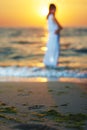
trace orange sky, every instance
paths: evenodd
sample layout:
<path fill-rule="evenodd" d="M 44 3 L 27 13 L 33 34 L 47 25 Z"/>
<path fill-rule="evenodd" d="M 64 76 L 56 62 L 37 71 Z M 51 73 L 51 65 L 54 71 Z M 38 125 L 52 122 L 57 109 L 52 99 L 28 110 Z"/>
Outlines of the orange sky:
<path fill-rule="evenodd" d="M 54 2 L 58 8 L 56 15 L 60 22 L 63 26 L 87 26 L 87 0 L 4 0 L 0 1 L 0 26 L 8 26 L 6 27 L 13 26 L 13 27 L 20 26 L 24 27 L 33 26 L 45 26 L 46 22 L 46 21 L 45 17 L 47 12 L 48 6 L 50 2 Z"/>

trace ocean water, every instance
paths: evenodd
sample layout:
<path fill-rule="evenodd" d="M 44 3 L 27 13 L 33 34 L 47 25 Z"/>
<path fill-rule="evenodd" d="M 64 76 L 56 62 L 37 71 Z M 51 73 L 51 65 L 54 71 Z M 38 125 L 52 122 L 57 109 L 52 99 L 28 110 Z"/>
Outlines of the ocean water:
<path fill-rule="evenodd" d="M 58 66 L 55 69 L 51 68 L 45 68 L 43 62 L 43 58 L 46 50 L 46 46 L 48 34 L 47 30 L 42 28 L 0 28 L 0 78 L 5 77 L 16 77 L 29 78 L 33 77 L 37 78 L 37 77 L 54 79 L 67 78 L 71 79 L 69 78 L 86 79 L 87 77 L 87 28 L 66 28 L 61 32 L 60 47 L 60 57 L 58 62 Z"/>

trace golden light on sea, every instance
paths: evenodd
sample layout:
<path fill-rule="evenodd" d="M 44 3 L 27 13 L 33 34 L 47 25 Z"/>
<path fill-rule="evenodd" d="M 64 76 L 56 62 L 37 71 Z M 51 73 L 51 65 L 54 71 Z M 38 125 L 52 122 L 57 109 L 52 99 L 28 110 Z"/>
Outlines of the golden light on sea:
<path fill-rule="evenodd" d="M 47 51 L 47 47 L 41 47 L 42 52 L 43 51 Z"/>

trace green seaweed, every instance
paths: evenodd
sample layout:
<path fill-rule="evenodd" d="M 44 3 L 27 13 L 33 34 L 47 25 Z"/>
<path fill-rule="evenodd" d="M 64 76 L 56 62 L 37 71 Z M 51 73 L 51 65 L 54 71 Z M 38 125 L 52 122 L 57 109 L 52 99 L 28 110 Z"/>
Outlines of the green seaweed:
<path fill-rule="evenodd" d="M 68 106 L 70 104 L 68 103 L 64 103 L 66 104 L 62 104 L 59 106 Z"/>
<path fill-rule="evenodd" d="M 49 107 L 53 108 L 58 108 L 58 106 L 56 105 L 52 106 Z"/>
<path fill-rule="evenodd" d="M 49 89 L 48 92 L 53 92 L 53 90 Z"/>
<path fill-rule="evenodd" d="M 44 119 L 38 118 L 40 119 L 34 118 L 29 119 L 32 121 L 40 122 L 44 122 Z"/>
<path fill-rule="evenodd" d="M 84 124 L 85 126 L 85 121 L 87 121 L 87 114 L 77 113 L 79 114 L 63 114 L 59 112 L 58 112 L 55 110 L 51 109 L 51 110 L 44 111 L 39 113 L 38 112 L 33 114 L 35 115 L 35 116 L 41 119 L 44 119 L 42 118 L 46 119 L 45 118 L 51 120 L 59 124 L 65 124 L 65 127 L 78 128 L 83 129 Z"/>
<path fill-rule="evenodd" d="M 25 104 L 21 104 L 24 106 L 28 106 L 28 104 L 24 103 Z"/>
<path fill-rule="evenodd" d="M 23 92 L 25 90 L 23 89 L 19 89 L 18 92 Z"/>
<path fill-rule="evenodd" d="M 16 108 L 12 106 L 13 107 L 1 107 L 0 109 L 0 113 L 5 113 L 12 114 L 16 114 L 17 113 L 17 109 Z"/>
<path fill-rule="evenodd" d="M 58 91 L 57 94 L 58 96 L 68 93 L 66 91 Z"/>
<path fill-rule="evenodd" d="M 0 102 L 0 106 L 6 106 L 6 103 L 5 103 L 1 101 Z"/>
<path fill-rule="evenodd" d="M 69 86 L 65 86 L 65 88 L 72 88 Z"/>
<path fill-rule="evenodd" d="M 17 119 L 18 118 L 11 117 L 4 115 L 0 114 L 0 118 L 2 118 L 9 121 L 14 121 L 20 123 L 21 123 L 21 120 Z"/>

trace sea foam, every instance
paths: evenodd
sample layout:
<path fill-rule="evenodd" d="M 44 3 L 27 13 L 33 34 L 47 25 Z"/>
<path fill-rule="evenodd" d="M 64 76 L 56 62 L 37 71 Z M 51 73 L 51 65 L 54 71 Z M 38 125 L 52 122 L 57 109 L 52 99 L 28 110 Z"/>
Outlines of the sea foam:
<path fill-rule="evenodd" d="M 87 78 L 87 73 L 86 71 L 82 71 L 82 72 L 78 70 L 69 70 L 62 68 L 63 69 L 57 68 L 55 69 L 51 68 L 47 68 L 33 67 L 22 67 L 10 66 L 8 67 L 0 67 L 0 77 L 3 77 L 1 76 L 6 77 L 4 76 L 10 77 L 8 76 L 13 77 L 39 77 L 54 78 L 68 77 L 73 78 Z"/>

